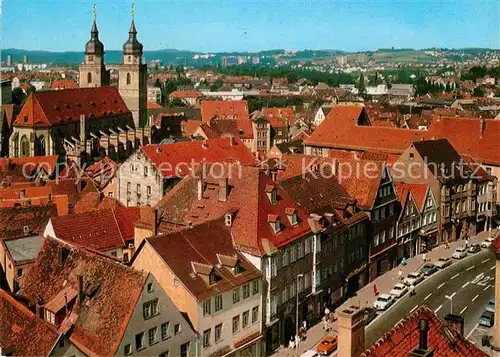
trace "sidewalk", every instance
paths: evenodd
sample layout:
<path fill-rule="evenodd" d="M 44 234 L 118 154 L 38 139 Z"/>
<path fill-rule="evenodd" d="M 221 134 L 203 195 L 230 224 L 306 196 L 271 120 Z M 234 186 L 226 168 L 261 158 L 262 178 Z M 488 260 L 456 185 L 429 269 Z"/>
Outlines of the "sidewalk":
<path fill-rule="evenodd" d="M 337 310 L 353 305 L 364 307 L 373 305 L 375 298 L 373 291 L 373 285 L 376 284 L 379 293 L 388 293 L 395 284 L 399 282 L 398 275 L 400 267 L 404 276 L 411 272 L 418 270 L 423 263 L 423 255 L 420 254 L 407 260 L 406 266 L 400 265 L 379 277 L 359 290 L 355 296 L 345 301 Z M 307 339 L 301 342 L 297 350 L 281 349 L 276 352 L 273 356 L 299 356 L 306 351 L 315 347 L 325 335 L 330 334 L 335 335 L 337 326 L 336 322 L 330 325 L 330 332 L 326 333 L 323 328 L 323 323 L 321 322 L 307 329 Z M 426 253 L 426 257 L 428 261 L 433 262 L 442 256 L 451 257 L 452 253 L 457 247 L 465 245 L 465 240 L 451 241 L 449 250 L 443 245 L 437 247 Z M 469 238 L 469 246 L 476 243 L 480 243 L 488 237 L 488 232 L 483 231 L 476 236 Z M 492 230 L 492 236 L 495 237 L 497 230 Z"/>

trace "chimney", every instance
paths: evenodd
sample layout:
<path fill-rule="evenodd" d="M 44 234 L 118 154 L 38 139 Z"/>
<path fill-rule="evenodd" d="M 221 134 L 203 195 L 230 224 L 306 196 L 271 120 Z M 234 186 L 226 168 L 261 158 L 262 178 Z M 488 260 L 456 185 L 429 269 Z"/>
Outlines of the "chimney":
<path fill-rule="evenodd" d="M 228 201 L 227 200 L 229 187 L 228 184 L 228 178 L 221 178 L 219 181 L 219 201 L 224 202 Z"/>
<path fill-rule="evenodd" d="M 197 185 L 198 189 L 198 200 L 202 200 L 203 196 L 204 187 L 204 183 L 203 178 L 199 178 L 198 181 Z"/>
<path fill-rule="evenodd" d="M 77 275 L 78 283 L 78 301 L 80 305 L 82 304 L 84 297 L 83 284 L 84 284 L 83 280 L 83 276 L 81 275 Z"/>
<path fill-rule="evenodd" d="M 203 141 L 202 148 L 206 149 L 207 147 L 208 149 L 208 144 L 206 139 L 204 140 Z"/>
<path fill-rule="evenodd" d="M 68 214 L 73 214 L 74 212 L 74 205 L 70 203 L 69 205 L 68 203 Z"/>
<path fill-rule="evenodd" d="M 234 147 L 235 145 L 235 139 L 234 135 L 230 135 L 229 138 L 229 142 L 231 147 Z"/>
<path fill-rule="evenodd" d="M 38 296 L 37 298 L 36 305 L 36 315 L 42 319 L 44 319 L 44 301 L 42 296 Z"/>
<path fill-rule="evenodd" d="M 22 199 L 24 199 L 26 194 L 26 190 L 25 189 L 21 189 L 19 194 L 19 198 Z"/>
<path fill-rule="evenodd" d="M 433 357 L 434 353 L 434 350 L 428 348 L 428 332 L 429 330 L 428 321 L 422 318 L 419 322 L 419 328 L 420 332 L 419 341 L 419 346 L 415 349 L 409 353 L 409 357 Z"/>
<path fill-rule="evenodd" d="M 482 117 L 480 120 L 480 138 L 482 138 L 485 130 L 486 128 L 486 122 Z"/>
<path fill-rule="evenodd" d="M 464 319 L 462 316 L 451 314 L 449 314 L 444 317 L 445 323 L 449 328 L 452 328 L 459 332 L 463 337 L 464 335 Z"/>
<path fill-rule="evenodd" d="M 338 322 L 338 357 L 359 357 L 364 350 L 365 340 L 364 313 L 359 307 L 351 306 L 350 307 L 337 312 Z"/>
<path fill-rule="evenodd" d="M 82 143 L 84 146 L 85 148 L 86 130 L 86 119 L 84 114 L 81 114 L 80 117 L 80 139 Z"/>

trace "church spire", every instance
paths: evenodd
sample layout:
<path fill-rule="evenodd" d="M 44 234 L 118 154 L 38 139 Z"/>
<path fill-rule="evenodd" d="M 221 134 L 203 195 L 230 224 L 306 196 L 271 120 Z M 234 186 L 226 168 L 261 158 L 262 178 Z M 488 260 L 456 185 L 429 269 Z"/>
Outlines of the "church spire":
<path fill-rule="evenodd" d="M 137 32 L 134 21 L 135 15 L 135 4 L 132 4 L 131 11 L 131 26 L 129 32 L 129 38 L 127 42 L 123 46 L 123 53 L 129 55 L 141 55 L 143 50 L 143 46 L 137 39 Z"/>
<path fill-rule="evenodd" d="M 96 23 L 96 6 L 94 3 L 93 8 L 93 23 L 91 31 L 91 39 L 87 42 L 86 47 L 85 53 L 88 54 L 99 55 L 103 55 L 104 53 L 104 46 L 98 37 L 98 31 Z"/>

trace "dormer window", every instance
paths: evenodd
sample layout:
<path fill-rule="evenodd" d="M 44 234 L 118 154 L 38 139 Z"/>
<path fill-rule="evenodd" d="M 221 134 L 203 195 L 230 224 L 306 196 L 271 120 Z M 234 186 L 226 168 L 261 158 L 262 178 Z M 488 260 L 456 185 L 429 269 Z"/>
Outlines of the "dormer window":
<path fill-rule="evenodd" d="M 266 185 L 266 193 L 271 203 L 272 204 L 276 204 L 277 200 L 277 191 L 274 185 Z"/>
<path fill-rule="evenodd" d="M 297 225 L 298 221 L 298 217 L 297 212 L 295 208 L 286 208 L 286 214 L 289 221 L 292 226 L 293 226 Z"/>
<path fill-rule="evenodd" d="M 268 217 L 268 222 L 269 222 L 274 233 L 276 233 L 280 232 L 281 228 L 280 216 L 273 214 L 269 214 Z"/>
<path fill-rule="evenodd" d="M 238 260 L 235 265 L 233 269 L 233 274 L 236 275 L 243 273 L 245 270 L 242 265 L 242 263 Z"/>
<path fill-rule="evenodd" d="M 213 270 L 209 275 L 209 284 L 212 285 L 216 283 L 217 281 L 217 276 Z"/>
<path fill-rule="evenodd" d="M 232 224 L 232 215 L 230 214 L 226 214 L 225 217 L 225 226 L 229 226 L 229 228 Z"/>

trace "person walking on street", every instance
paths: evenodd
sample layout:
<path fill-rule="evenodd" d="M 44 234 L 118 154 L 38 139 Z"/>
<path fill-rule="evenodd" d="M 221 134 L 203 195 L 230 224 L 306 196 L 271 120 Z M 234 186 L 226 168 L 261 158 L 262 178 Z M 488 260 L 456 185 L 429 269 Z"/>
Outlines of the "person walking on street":
<path fill-rule="evenodd" d="M 373 291 L 375 296 L 379 295 L 378 294 L 378 292 L 376 284 L 374 284 L 373 287 Z"/>
<path fill-rule="evenodd" d="M 323 318 L 323 327 L 326 332 L 328 332 L 329 328 L 328 330 L 328 318 L 326 314 Z"/>
<path fill-rule="evenodd" d="M 468 248 L 469 243 L 468 238 L 467 236 L 465 239 L 465 247 Z"/>
<path fill-rule="evenodd" d="M 423 256 L 423 261 L 426 262 L 426 253 L 424 253 Z"/>
<path fill-rule="evenodd" d="M 403 279 L 403 273 L 401 269 L 401 267 L 398 272 L 398 277 L 400 281 Z"/>

